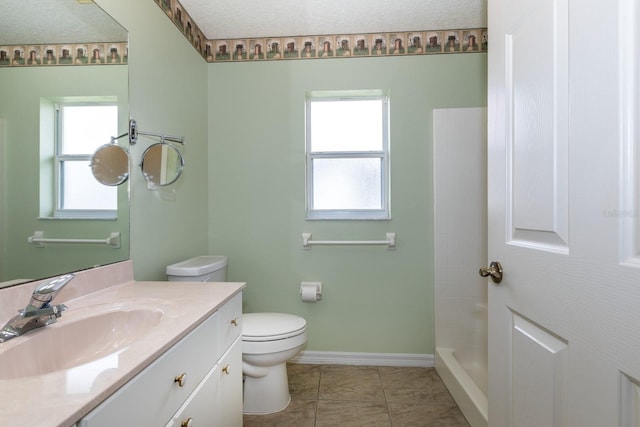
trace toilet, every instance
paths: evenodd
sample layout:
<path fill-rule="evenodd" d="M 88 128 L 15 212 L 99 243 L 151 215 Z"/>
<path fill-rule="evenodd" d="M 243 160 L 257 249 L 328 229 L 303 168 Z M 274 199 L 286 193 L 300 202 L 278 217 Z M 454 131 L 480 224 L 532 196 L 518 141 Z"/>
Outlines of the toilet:
<path fill-rule="evenodd" d="M 307 341 L 306 322 L 304 318 L 291 314 L 267 312 L 269 313 L 244 313 L 242 317 L 242 353 L 244 384 L 243 389 L 243 414 L 269 414 L 285 409 L 290 401 L 286 363 L 300 352 Z M 166 267 L 166 274 L 170 281 L 213 282 L 226 282 L 227 256 L 200 256 Z"/>
<path fill-rule="evenodd" d="M 244 389 L 243 412 L 247 414 L 267 414 L 277 412 L 287 407 L 290 401 L 286 366 L 286 362 L 295 356 L 300 352 L 307 340 L 305 319 L 295 315 L 279 313 L 247 313 L 243 315 L 242 332 L 242 350 L 244 382 Z"/>

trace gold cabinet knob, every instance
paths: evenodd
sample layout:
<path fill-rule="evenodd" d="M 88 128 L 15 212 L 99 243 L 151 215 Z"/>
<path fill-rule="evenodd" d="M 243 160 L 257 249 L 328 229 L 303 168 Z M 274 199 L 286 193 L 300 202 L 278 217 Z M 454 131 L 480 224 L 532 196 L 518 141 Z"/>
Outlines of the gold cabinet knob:
<path fill-rule="evenodd" d="M 227 365 L 222 368 L 222 372 L 223 372 L 227 375 L 231 374 L 230 373 L 230 365 Z"/>
<path fill-rule="evenodd" d="M 230 323 L 235 326 L 238 326 L 238 318 L 233 318 L 235 319 L 232 319 Z"/>
<path fill-rule="evenodd" d="M 192 425 L 192 418 L 190 417 L 181 422 L 181 427 L 191 427 Z"/>
<path fill-rule="evenodd" d="M 183 387 L 184 386 L 186 382 L 186 378 L 187 374 L 185 373 L 183 373 L 175 377 L 174 382 L 177 383 L 178 383 L 179 387 Z"/>

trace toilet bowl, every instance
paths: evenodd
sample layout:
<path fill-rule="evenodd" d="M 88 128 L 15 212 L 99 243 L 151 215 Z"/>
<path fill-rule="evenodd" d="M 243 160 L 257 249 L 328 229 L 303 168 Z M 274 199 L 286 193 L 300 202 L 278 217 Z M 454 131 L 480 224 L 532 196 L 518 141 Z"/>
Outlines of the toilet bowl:
<path fill-rule="evenodd" d="M 286 362 L 298 354 L 306 343 L 307 339 L 305 319 L 295 315 L 280 313 L 243 313 L 242 351 L 244 383 L 243 413 L 248 414 L 268 414 L 277 412 L 287 407 L 290 401 L 290 397 L 286 367 Z"/>
<path fill-rule="evenodd" d="M 244 383 L 243 388 L 243 414 L 267 414 L 277 412 L 287 407 L 290 401 L 286 363 L 300 352 L 307 340 L 305 319 L 295 315 L 280 313 L 247 313 L 242 316 L 242 356 Z M 166 273 L 169 281 L 208 282 L 226 282 L 227 256 L 200 256 L 166 267 Z"/>

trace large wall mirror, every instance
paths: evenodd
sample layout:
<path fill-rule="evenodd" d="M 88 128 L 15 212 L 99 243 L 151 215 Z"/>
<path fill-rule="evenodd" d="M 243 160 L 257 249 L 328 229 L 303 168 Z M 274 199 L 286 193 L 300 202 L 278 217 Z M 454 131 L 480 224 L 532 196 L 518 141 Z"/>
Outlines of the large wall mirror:
<path fill-rule="evenodd" d="M 55 144 L 60 138 L 59 128 L 61 105 L 108 104 L 117 107 L 116 122 L 111 132 L 115 136 L 128 130 L 128 60 L 127 31 L 93 2 L 81 0 L 2 0 L 3 13 L 0 19 L 0 150 L 0 286 L 6 286 L 129 259 L 129 200 L 128 181 L 118 186 L 104 186 L 110 196 L 102 196 L 102 184 L 78 190 L 73 183 L 92 176 L 89 159 L 71 163 L 68 158 L 60 157 Z M 96 148 L 111 141 L 103 133 L 98 137 L 93 130 L 82 130 L 78 140 L 90 142 Z M 104 239 L 106 243 L 30 243 L 29 238 L 35 236 L 47 238 L 87 241 Z M 77 193 L 77 202 L 71 202 L 71 196 L 63 197 L 66 209 L 61 209 L 57 203 L 56 188 L 63 188 L 63 194 Z M 118 244 L 113 244 L 112 233 L 119 233 Z M 126 137 L 117 142 L 127 149 Z M 83 205 L 93 199 L 89 208 Z"/>

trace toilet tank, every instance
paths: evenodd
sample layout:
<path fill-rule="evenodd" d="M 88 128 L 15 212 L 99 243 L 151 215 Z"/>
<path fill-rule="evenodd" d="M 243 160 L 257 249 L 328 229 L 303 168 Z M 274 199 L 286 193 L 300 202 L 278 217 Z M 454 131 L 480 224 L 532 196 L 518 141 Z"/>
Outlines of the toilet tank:
<path fill-rule="evenodd" d="M 222 282 L 226 281 L 227 262 L 227 256 L 198 256 L 166 267 L 166 274 L 169 281 L 208 282 Z"/>

